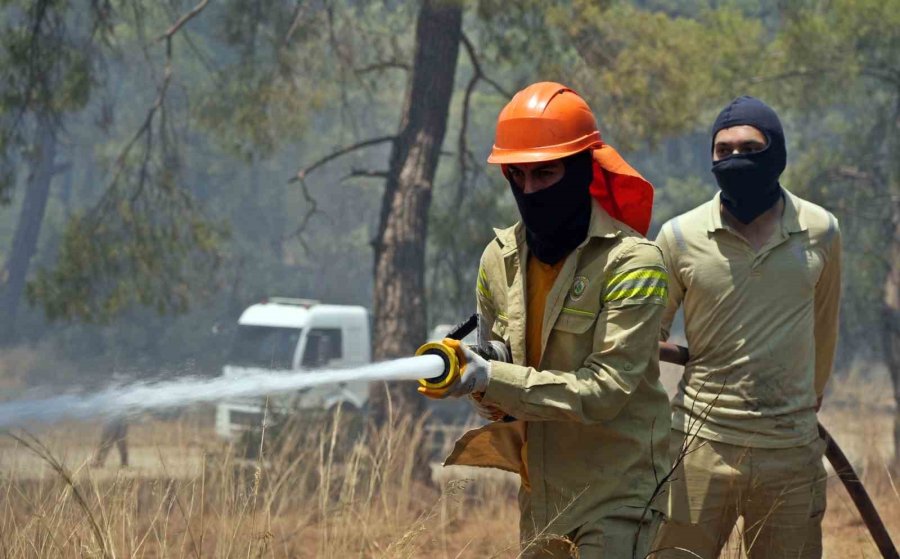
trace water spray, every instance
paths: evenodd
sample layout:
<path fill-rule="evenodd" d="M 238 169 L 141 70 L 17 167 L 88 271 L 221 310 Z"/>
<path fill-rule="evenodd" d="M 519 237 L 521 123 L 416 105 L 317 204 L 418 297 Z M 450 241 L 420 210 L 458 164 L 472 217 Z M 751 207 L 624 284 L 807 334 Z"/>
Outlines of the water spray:
<path fill-rule="evenodd" d="M 200 403 L 289 392 L 319 386 L 358 381 L 419 381 L 423 386 L 446 387 L 458 382 L 460 375 L 460 362 L 452 349 L 439 343 L 429 343 L 422 346 L 415 356 L 347 369 L 332 369 L 274 372 L 263 369 L 249 369 L 247 374 L 237 378 L 218 377 L 210 379 L 206 378 L 186 377 L 170 381 L 140 382 L 108 388 L 93 394 L 66 394 L 39 399 L 20 400 L 0 403 L 0 429 L 31 423 L 51 423 L 63 420 L 133 415 L 144 411 L 167 409 Z M 447 334 L 450 338 L 461 339 L 474 330 L 478 319 L 474 315 Z"/>
<path fill-rule="evenodd" d="M 51 423 L 67 419 L 86 419 L 96 417 L 132 415 L 143 411 L 164 409 L 234 398 L 261 396 L 298 390 L 317 386 L 357 381 L 417 381 L 424 375 L 437 376 L 444 370 L 444 362 L 433 354 L 378 363 L 351 369 L 311 370 L 287 373 L 273 372 L 262 369 L 252 370 L 240 378 L 217 377 L 212 379 L 191 377 L 161 382 L 142 382 L 111 388 L 89 395 L 69 394 L 40 399 L 12 401 L 0 404 L 0 429 L 32 422 Z"/>

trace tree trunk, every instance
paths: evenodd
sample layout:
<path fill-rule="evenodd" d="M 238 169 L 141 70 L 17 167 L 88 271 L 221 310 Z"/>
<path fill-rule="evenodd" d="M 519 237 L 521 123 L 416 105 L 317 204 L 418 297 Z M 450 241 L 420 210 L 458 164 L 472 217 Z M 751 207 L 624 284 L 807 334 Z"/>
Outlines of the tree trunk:
<path fill-rule="evenodd" d="M 24 199 L 11 250 L 1 279 L 5 278 L 0 295 L 0 313 L 3 317 L 0 327 L 0 344 L 12 344 L 15 340 L 17 311 L 24 292 L 30 262 L 37 250 L 38 241 L 54 171 L 54 160 L 56 156 L 57 142 L 53 125 L 46 119 L 40 118 L 37 125 L 37 139 L 35 153 L 31 156 L 30 170 Z"/>
<path fill-rule="evenodd" d="M 374 254 L 373 348 L 375 360 L 412 355 L 426 337 L 426 309 L 424 277 L 425 253 L 432 185 L 446 129 L 461 38 L 462 6 L 459 2 L 443 0 L 424 0 L 417 17 L 414 60 L 398 133 L 391 152 L 378 232 L 373 242 Z M 391 405 L 394 410 L 416 413 L 424 410 L 425 400 L 416 393 L 413 383 L 402 383 L 389 387 Z M 373 385 L 370 401 L 375 421 L 383 421 L 387 416 L 388 398 L 384 385 Z"/>
<path fill-rule="evenodd" d="M 887 248 L 888 268 L 884 284 L 884 292 L 882 312 L 882 330 L 883 334 L 885 363 L 892 381 L 895 406 L 893 432 L 893 466 L 896 472 L 900 473 L 900 161 L 895 157 L 888 157 L 889 164 L 886 182 L 888 186 L 887 192 L 891 205 L 891 222 L 888 227 L 889 241 Z M 900 146 L 900 94 L 895 99 L 895 107 L 892 124 L 886 144 L 888 154 L 896 154 Z"/>
<path fill-rule="evenodd" d="M 882 328 L 884 339 L 884 346 L 885 362 L 892 380 L 895 405 L 893 439 L 894 443 L 893 460 L 894 465 L 900 472 L 900 200 L 895 200 L 893 210 L 893 237 L 888 249 L 889 267 L 884 287 L 883 323 Z"/>
<path fill-rule="evenodd" d="M 73 196 L 75 168 L 73 163 L 69 163 L 63 167 L 63 181 L 61 186 L 58 191 L 60 195 L 61 203 L 66 221 L 71 217 L 74 209 L 73 204 Z M 86 178 L 92 180 L 92 172 L 88 171 Z M 88 167 L 91 168 L 94 166 L 89 163 Z M 85 184 L 91 184 L 86 181 Z"/>

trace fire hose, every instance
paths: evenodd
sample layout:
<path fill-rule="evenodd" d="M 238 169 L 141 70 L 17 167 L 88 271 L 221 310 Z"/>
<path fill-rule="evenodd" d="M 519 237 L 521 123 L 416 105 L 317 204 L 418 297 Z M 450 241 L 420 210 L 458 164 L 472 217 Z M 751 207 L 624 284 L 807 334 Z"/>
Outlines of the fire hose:
<path fill-rule="evenodd" d="M 820 435 L 826 442 L 825 454 L 855 505 L 883 558 L 888 559 L 896 559 L 900 558 L 888 532 L 865 488 L 846 456 L 836 441 L 821 423 L 818 423 L 818 430 Z"/>

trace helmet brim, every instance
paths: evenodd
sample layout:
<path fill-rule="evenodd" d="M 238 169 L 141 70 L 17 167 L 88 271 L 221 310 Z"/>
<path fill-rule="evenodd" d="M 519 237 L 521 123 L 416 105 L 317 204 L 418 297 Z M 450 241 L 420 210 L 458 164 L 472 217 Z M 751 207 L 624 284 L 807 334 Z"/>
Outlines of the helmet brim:
<path fill-rule="evenodd" d="M 492 152 L 487 159 L 487 163 L 499 165 L 508 164 L 545 162 L 561 159 L 585 151 L 599 148 L 603 145 L 601 140 L 589 138 L 576 142 L 559 146 L 553 146 L 542 149 L 504 149 L 493 146 Z"/>

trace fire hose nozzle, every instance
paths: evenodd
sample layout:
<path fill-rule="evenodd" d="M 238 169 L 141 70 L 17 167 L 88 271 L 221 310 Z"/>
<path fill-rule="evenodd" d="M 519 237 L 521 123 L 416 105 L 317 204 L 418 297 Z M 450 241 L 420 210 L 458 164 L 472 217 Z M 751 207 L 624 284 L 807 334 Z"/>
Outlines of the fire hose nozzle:
<path fill-rule="evenodd" d="M 418 380 L 421 386 L 431 391 L 447 389 L 461 379 L 461 367 L 466 364 L 460 362 L 461 357 L 457 354 L 455 349 L 441 342 L 430 342 L 421 346 L 416 352 L 415 356 L 430 355 L 436 355 L 442 359 L 444 366 L 442 373 L 434 377 Z M 460 340 L 473 331 L 479 330 L 478 341 L 470 349 L 485 359 L 506 362 L 511 362 L 511 356 L 509 350 L 504 343 L 496 341 L 486 341 L 482 338 L 480 330 L 480 317 L 476 314 L 472 314 L 467 320 L 453 328 L 447 335 L 445 339 Z M 437 396 L 426 394 L 426 396 L 433 397 Z"/>
<path fill-rule="evenodd" d="M 419 384 L 428 389 L 443 389 L 456 383 L 460 378 L 460 366 L 459 359 L 454 349 L 439 342 L 430 342 L 419 347 L 415 354 L 416 356 L 429 355 L 436 355 L 441 358 L 444 364 L 444 370 L 440 375 L 425 379 L 419 379 Z M 477 328 L 479 319 L 477 314 L 472 314 L 468 319 L 454 327 L 446 336 L 451 339 L 460 340 Z"/>
<path fill-rule="evenodd" d="M 458 381 L 460 377 L 460 368 L 459 359 L 454 349 L 439 342 L 430 342 L 419 347 L 415 354 L 416 356 L 429 355 L 435 355 L 441 358 L 444 364 L 444 369 L 442 373 L 434 377 L 423 379 L 419 379 L 419 384 L 424 387 L 430 389 L 442 389 L 452 385 Z"/>

